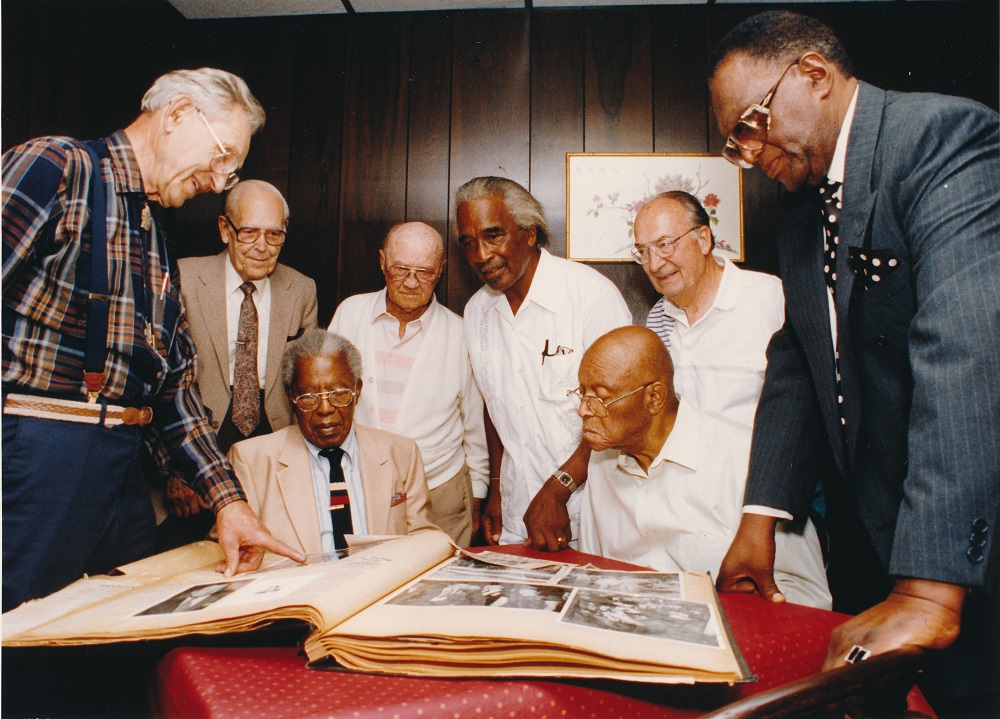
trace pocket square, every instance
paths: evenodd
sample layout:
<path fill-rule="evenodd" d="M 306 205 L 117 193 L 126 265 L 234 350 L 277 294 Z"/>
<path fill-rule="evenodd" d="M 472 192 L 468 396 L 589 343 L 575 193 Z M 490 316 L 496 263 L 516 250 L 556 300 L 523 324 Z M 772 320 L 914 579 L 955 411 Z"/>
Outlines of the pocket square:
<path fill-rule="evenodd" d="M 300 327 L 296 334 L 286 337 L 286 342 L 291 342 L 296 340 L 300 338 L 304 333 L 304 328 Z"/>
<path fill-rule="evenodd" d="M 899 260 L 888 251 L 850 246 L 849 251 L 849 261 L 863 290 L 867 290 L 879 284 L 899 268 Z"/>
<path fill-rule="evenodd" d="M 407 495 L 405 492 L 395 492 L 392 497 L 390 507 L 394 507 L 399 505 L 405 503 Z"/>

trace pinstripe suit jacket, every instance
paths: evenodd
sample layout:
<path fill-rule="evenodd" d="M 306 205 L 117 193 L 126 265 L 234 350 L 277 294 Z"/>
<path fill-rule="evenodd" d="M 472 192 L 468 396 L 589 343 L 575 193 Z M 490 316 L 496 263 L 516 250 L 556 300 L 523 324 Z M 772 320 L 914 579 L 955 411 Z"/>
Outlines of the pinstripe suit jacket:
<path fill-rule="evenodd" d="M 800 517 L 807 510 L 819 467 L 832 463 L 851 496 L 883 564 L 891 574 L 976 586 L 985 584 L 996 527 L 1000 468 L 1000 171 L 997 113 L 970 101 L 937 95 L 892 93 L 862 83 L 846 157 L 836 302 L 839 350 L 847 423 L 842 430 L 837 407 L 835 370 L 824 280 L 818 194 L 813 189 L 785 195 L 779 222 L 779 256 L 786 300 L 786 321 L 769 346 L 766 377 L 757 415 L 745 503 L 785 509 Z M 861 253 L 870 258 L 874 250 L 884 263 L 894 257 L 896 265 L 875 283 L 856 270 Z"/>

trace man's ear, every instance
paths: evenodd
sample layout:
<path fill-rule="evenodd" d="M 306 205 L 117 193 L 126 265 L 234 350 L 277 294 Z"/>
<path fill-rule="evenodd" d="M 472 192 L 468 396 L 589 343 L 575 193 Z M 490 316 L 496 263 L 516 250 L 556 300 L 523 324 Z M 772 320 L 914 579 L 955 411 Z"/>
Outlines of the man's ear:
<path fill-rule="evenodd" d="M 660 413 L 664 407 L 667 394 L 667 389 L 663 382 L 656 381 L 644 390 L 644 405 L 650 415 L 655 415 Z"/>
<path fill-rule="evenodd" d="M 360 398 L 362 390 L 363 384 L 363 380 L 359 377 L 356 382 L 355 391 L 356 396 L 355 397 L 355 405 L 357 402 Z"/>
<path fill-rule="evenodd" d="M 385 272 L 386 268 L 386 259 L 385 255 L 384 250 L 380 249 L 378 253 L 379 257 L 379 262 L 381 271 Z"/>
<path fill-rule="evenodd" d="M 811 51 L 803 55 L 798 64 L 798 69 L 809 81 L 812 92 L 816 94 L 821 98 L 826 98 L 833 89 L 834 81 L 834 73 L 837 72 L 836 68 L 822 53 Z"/>
<path fill-rule="evenodd" d="M 229 227 L 227 219 L 224 215 L 220 215 L 217 220 L 221 240 L 225 246 L 229 244 L 228 231 Z"/>
<path fill-rule="evenodd" d="M 537 241 L 537 228 L 533 226 L 525 230 L 520 230 L 525 237 L 527 241 L 529 247 L 536 247 Z"/>
<path fill-rule="evenodd" d="M 196 104 L 193 99 L 189 95 L 184 94 L 176 96 L 169 101 L 164 109 L 163 118 L 163 128 L 165 132 L 172 132 L 180 126 L 183 117 L 189 113 L 196 110 Z"/>

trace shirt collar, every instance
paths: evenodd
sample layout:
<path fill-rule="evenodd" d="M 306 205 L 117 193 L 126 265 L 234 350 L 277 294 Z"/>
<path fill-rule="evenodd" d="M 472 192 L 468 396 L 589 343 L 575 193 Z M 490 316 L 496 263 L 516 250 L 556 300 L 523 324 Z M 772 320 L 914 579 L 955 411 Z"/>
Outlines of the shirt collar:
<path fill-rule="evenodd" d="M 355 465 L 358 455 L 359 447 L 354 427 L 352 423 L 351 430 L 340 446 L 346 455 L 350 458 L 352 465 Z M 320 460 L 320 449 L 306 439 L 304 435 L 302 436 L 308 450 L 314 459 Z"/>
<path fill-rule="evenodd" d="M 227 298 L 237 292 L 243 293 L 239 289 L 244 282 L 234 267 L 227 251 L 225 259 L 225 289 Z M 263 291 L 269 281 L 267 277 L 261 280 L 250 281 L 255 287 L 258 295 Z"/>
<path fill-rule="evenodd" d="M 379 293 L 372 305 L 372 309 L 370 319 L 372 325 L 381 318 L 386 317 L 392 317 L 387 308 L 387 289 L 383 288 Z M 437 309 L 437 304 L 436 295 L 432 293 L 430 302 L 425 312 L 417 319 L 407 324 L 414 324 L 419 327 L 423 327 L 425 323 Z"/>
<path fill-rule="evenodd" d="M 858 85 L 855 89 L 846 114 L 843 120 L 831 164 L 828 169 L 827 178 L 832 181 L 843 183 L 845 176 L 846 156 L 849 139 L 850 129 L 854 118 L 860 85 Z"/>
<path fill-rule="evenodd" d="M 556 262 L 549 252 L 544 248 L 540 248 L 540 255 L 538 264 L 533 275 L 531 284 L 521 307 L 533 303 L 553 312 L 557 312 L 562 306 L 564 296 L 562 283 L 555 267 Z M 494 307 L 502 300 L 507 300 L 504 293 L 490 290 Z"/>
<path fill-rule="evenodd" d="M 713 309 L 728 310 L 733 309 L 738 301 L 739 289 L 738 274 L 742 271 L 728 259 L 711 255 L 717 261 L 721 260 L 723 267 L 723 274 L 713 302 L 709 309 L 702 317 L 707 316 Z M 664 297 L 662 306 L 665 314 L 674 318 L 682 320 L 687 323 L 685 310 L 678 307 Z"/>
<path fill-rule="evenodd" d="M 655 468 L 665 462 L 672 462 L 694 471 L 698 468 L 699 439 L 701 419 L 699 411 L 681 398 L 673 428 L 657 455 L 650 464 L 647 474 Z M 621 453 L 617 464 L 626 472 L 635 473 L 639 469 L 637 461 L 629 455 Z"/>
<path fill-rule="evenodd" d="M 145 197 L 145 191 L 140 170 L 132 146 L 123 130 L 119 130 L 105 139 L 110 154 L 113 177 L 117 193 L 140 193 Z"/>

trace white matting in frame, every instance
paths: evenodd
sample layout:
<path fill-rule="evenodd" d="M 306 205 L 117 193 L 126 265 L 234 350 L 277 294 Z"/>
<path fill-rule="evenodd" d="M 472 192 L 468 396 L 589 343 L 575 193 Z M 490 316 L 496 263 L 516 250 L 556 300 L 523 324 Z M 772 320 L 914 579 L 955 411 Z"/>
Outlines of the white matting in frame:
<path fill-rule="evenodd" d="M 716 240 L 716 254 L 738 262 L 743 260 L 742 175 L 737 167 L 718 155 L 696 154 L 567 153 L 567 258 L 574 260 L 597 261 L 633 261 L 630 251 L 634 243 L 633 226 L 635 216 L 644 203 L 664 191 L 682 190 L 698 198 L 708 213 Z"/>

